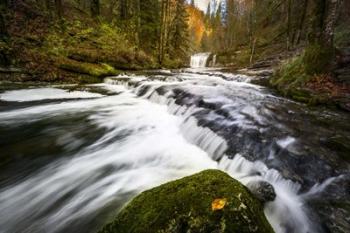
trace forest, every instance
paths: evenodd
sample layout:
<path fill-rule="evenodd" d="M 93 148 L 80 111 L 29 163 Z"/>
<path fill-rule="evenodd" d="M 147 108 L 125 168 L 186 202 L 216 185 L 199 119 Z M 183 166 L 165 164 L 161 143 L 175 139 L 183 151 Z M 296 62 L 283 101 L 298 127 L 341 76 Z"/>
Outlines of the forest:
<path fill-rule="evenodd" d="M 350 233 L 350 0 L 0 0 L 0 233 L 238 233 Z"/>
<path fill-rule="evenodd" d="M 36 80 L 52 82 L 97 82 L 103 77 L 117 74 L 124 70 L 136 70 L 162 68 L 179 68 L 188 66 L 191 54 L 198 52 L 211 52 L 217 55 L 218 66 L 224 66 L 235 70 L 245 67 L 273 67 L 280 66 L 270 83 L 286 95 L 305 102 L 326 103 L 331 96 L 341 100 L 348 90 L 349 76 L 349 69 L 342 69 L 349 61 L 349 7 L 349 1 L 304 0 L 269 0 L 259 1 L 249 0 L 243 1 L 229 0 L 225 1 L 209 0 L 207 9 L 198 9 L 196 1 L 146 0 L 99 0 L 17 1 L 3 0 L 1 4 L 1 35 L 0 60 L 3 67 L 12 67 L 3 70 L 2 77 L 15 80 Z M 308 84 L 308 89 L 315 89 L 315 94 L 303 90 Z M 285 61 L 289 59 L 288 65 L 280 65 Z M 295 56 L 294 62 L 289 60 Z"/>
<path fill-rule="evenodd" d="M 242 67 L 253 67 L 257 68 L 270 67 L 275 67 L 275 73 L 269 83 L 285 95 L 302 102 L 326 104 L 336 99 L 345 99 L 349 90 L 349 72 L 348 68 L 349 60 L 349 32 L 350 24 L 349 17 L 350 1 L 311 1 L 307 0 L 269 1 L 231 1 L 213 2 L 209 6 L 206 14 L 201 16 L 201 25 L 196 24 L 190 25 L 190 33 L 200 38 L 191 39 L 197 42 L 193 48 L 204 51 L 214 51 L 218 56 L 219 63 L 235 68 Z M 346 109 L 348 104 L 339 103 Z"/>
<path fill-rule="evenodd" d="M 15 63 L 29 73 L 29 79 L 33 77 L 45 81 L 72 80 L 77 77 L 76 73 L 86 74 L 90 76 L 98 77 L 116 73 L 118 68 L 132 70 L 152 68 L 163 66 L 170 67 L 178 67 L 184 64 L 188 56 L 187 51 L 189 44 L 188 38 L 186 5 L 185 1 L 132 1 L 128 0 L 122 1 L 51 1 L 47 1 L 2 1 L 1 28 L 2 41 L 1 52 L 1 62 L 8 65 Z"/>

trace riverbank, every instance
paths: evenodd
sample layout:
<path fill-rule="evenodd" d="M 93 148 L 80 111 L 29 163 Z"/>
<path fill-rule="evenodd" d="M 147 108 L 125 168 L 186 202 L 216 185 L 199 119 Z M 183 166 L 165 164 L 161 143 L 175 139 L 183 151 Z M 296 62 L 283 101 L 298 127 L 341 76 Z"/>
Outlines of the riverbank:
<path fill-rule="evenodd" d="M 330 108 L 334 108 L 349 112 L 350 108 L 350 48 L 336 48 L 332 68 L 329 72 L 316 71 L 326 66 L 318 57 L 305 57 L 305 50 L 302 48 L 287 52 L 284 52 L 282 48 L 278 49 L 277 45 L 275 49 L 271 51 L 262 49 L 261 54 L 258 54 L 258 60 L 250 65 L 247 55 L 237 52 L 233 63 L 227 64 L 227 71 L 239 73 L 252 76 L 258 76 L 258 79 L 251 82 L 274 89 L 281 95 L 299 102 L 314 106 L 326 106 Z M 313 67 L 307 67 L 307 63 L 313 64 Z M 218 56 L 219 61 L 223 59 Z"/>

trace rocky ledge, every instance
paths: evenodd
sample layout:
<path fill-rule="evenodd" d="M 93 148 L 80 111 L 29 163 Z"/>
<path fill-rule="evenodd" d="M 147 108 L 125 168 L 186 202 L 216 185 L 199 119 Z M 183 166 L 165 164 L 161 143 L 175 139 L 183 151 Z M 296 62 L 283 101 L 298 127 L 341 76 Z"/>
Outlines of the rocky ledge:
<path fill-rule="evenodd" d="M 252 195 L 248 189 L 225 173 L 217 170 L 208 170 L 197 174 L 174 181 L 144 192 L 131 201 L 115 218 L 112 222 L 104 226 L 98 233 L 147 233 L 154 232 L 161 233 L 170 232 L 174 233 L 187 232 L 196 232 L 207 233 L 211 232 L 224 233 L 238 232 L 243 233 L 254 232 L 265 233 L 270 233 L 274 232 L 264 215 L 262 202 Z"/>

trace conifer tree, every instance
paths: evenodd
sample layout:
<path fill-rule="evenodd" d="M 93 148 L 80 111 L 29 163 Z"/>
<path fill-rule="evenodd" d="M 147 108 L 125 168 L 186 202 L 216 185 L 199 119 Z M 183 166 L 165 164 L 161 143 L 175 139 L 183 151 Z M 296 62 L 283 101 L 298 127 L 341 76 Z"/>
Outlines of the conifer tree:
<path fill-rule="evenodd" d="M 142 9 L 140 13 L 140 35 L 139 35 L 141 43 L 141 47 L 145 50 L 149 52 L 154 51 L 156 50 L 157 44 L 156 42 L 159 40 L 160 20 L 160 10 L 159 1 L 157 0 L 141 0 L 140 3 L 140 8 Z"/>
<path fill-rule="evenodd" d="M 179 57 L 184 58 L 186 57 L 189 46 L 189 38 L 187 20 L 188 16 L 186 10 L 186 5 L 185 0 L 177 0 L 176 4 L 175 15 L 173 26 L 173 32 L 171 40 L 171 46 L 174 52 L 173 53 Z"/>

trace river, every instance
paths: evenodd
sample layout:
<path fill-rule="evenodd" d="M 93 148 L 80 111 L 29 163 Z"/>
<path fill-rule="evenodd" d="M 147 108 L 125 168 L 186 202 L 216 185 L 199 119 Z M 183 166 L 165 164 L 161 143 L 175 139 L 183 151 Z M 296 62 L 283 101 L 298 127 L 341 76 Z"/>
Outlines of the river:
<path fill-rule="evenodd" d="M 83 86 L 65 85 L 26 85 L 2 83 L 0 91 L 0 233 L 45 232 L 55 233 L 84 232 L 94 232 L 134 196 L 145 190 L 166 182 L 210 168 L 222 169 L 245 184 L 253 180 L 265 180 L 274 186 L 277 196 L 276 200 L 265 205 L 265 214 L 277 233 L 336 232 L 350 232 L 350 176 L 349 151 L 345 149 L 350 137 L 350 118 L 348 114 L 321 108 L 314 108 L 280 97 L 271 90 L 251 83 L 256 77 L 228 73 L 215 69 L 196 68 L 174 71 L 163 70 L 106 78 L 104 83 Z M 203 67 L 201 60 L 197 65 Z"/>

